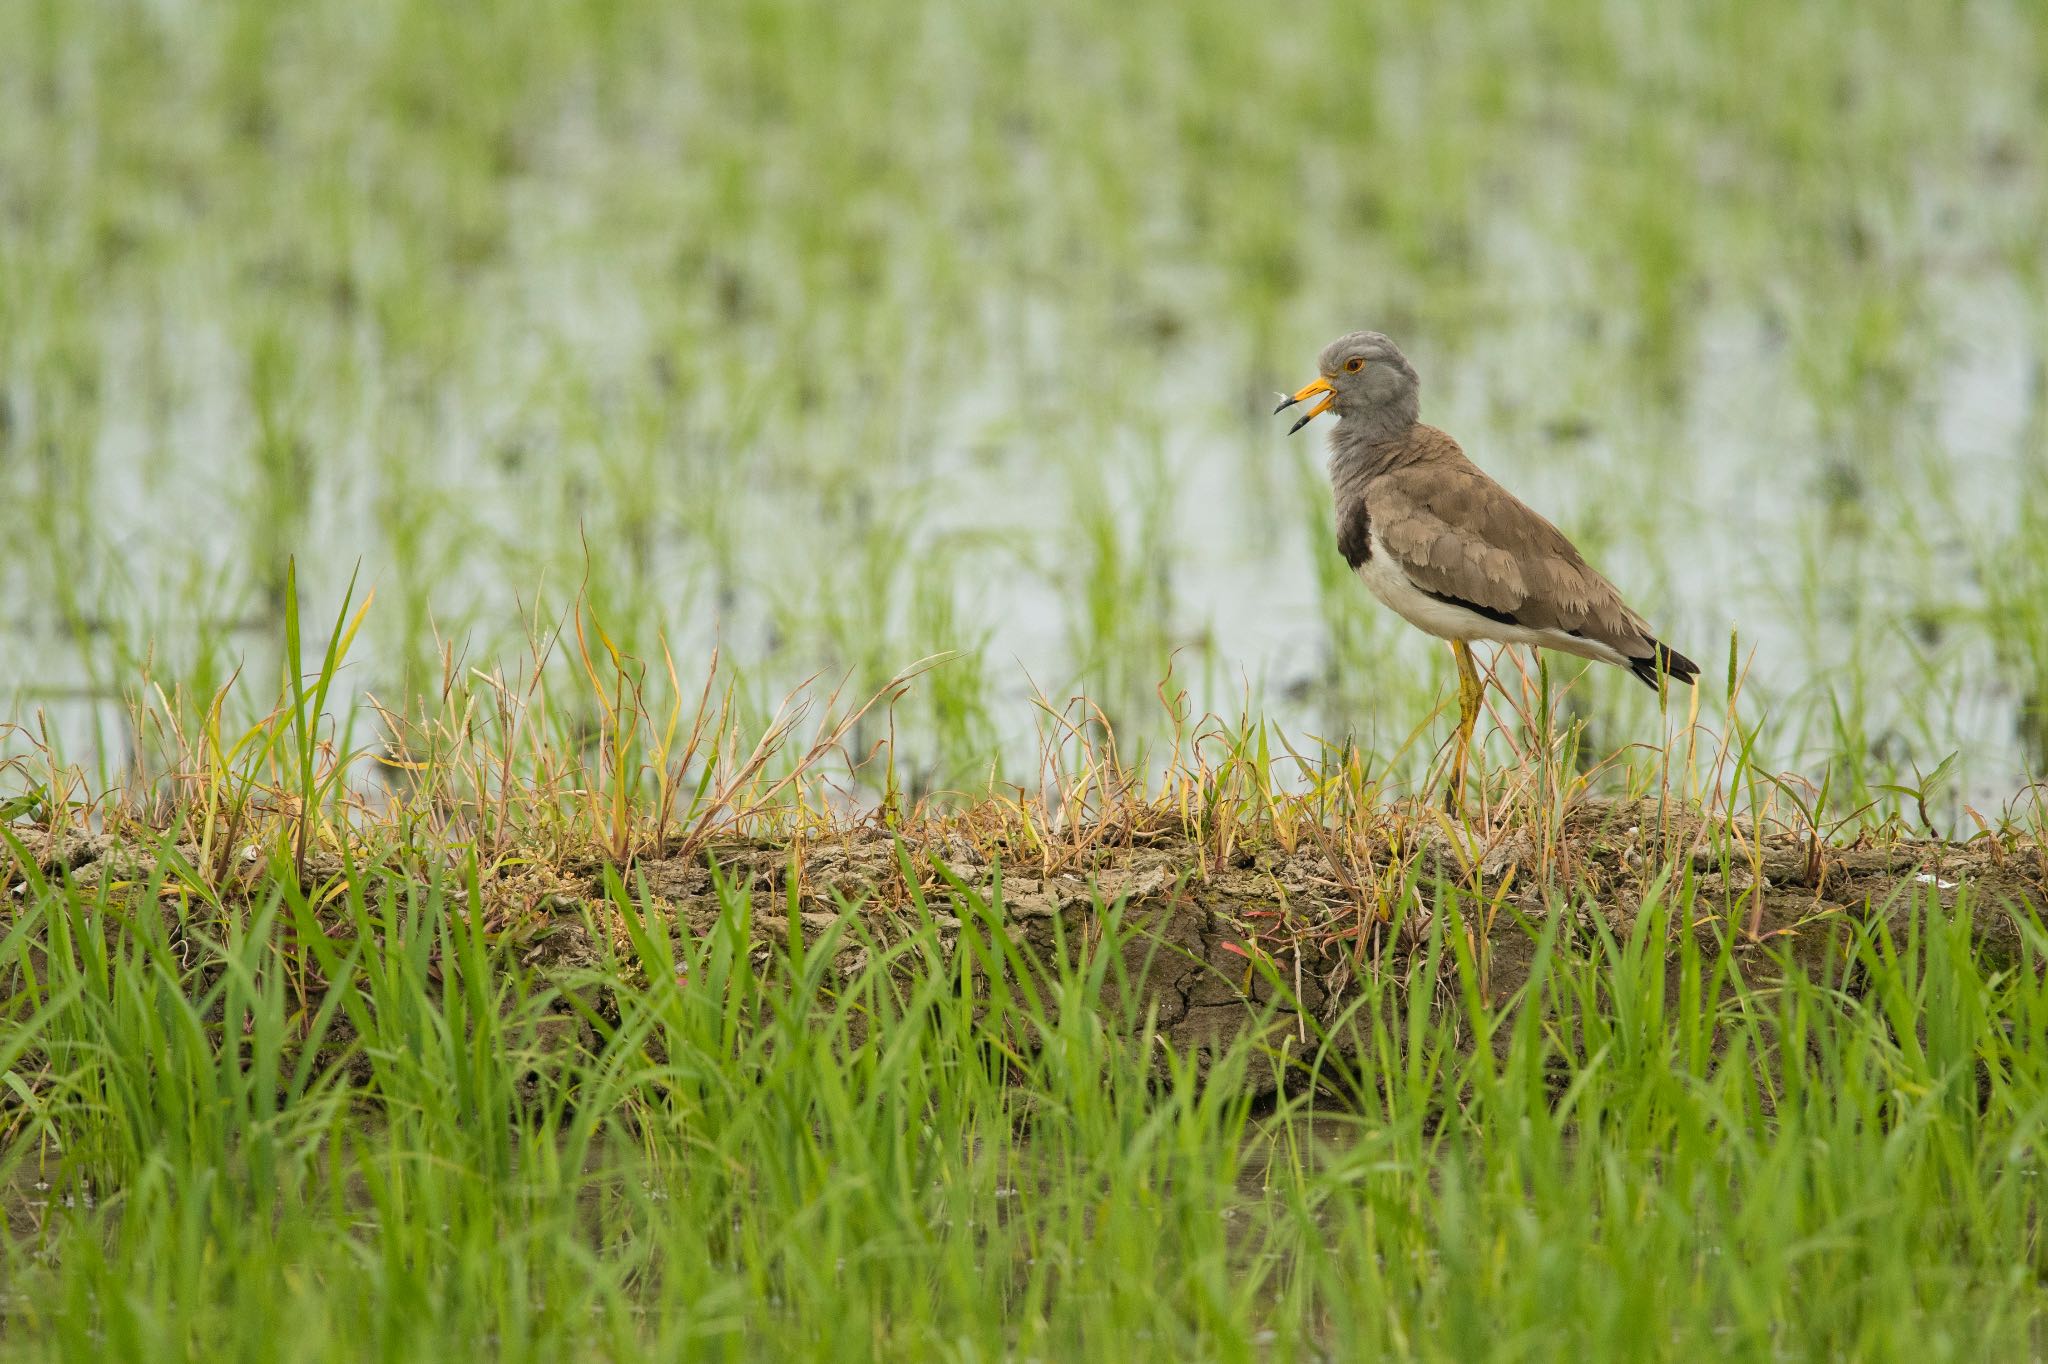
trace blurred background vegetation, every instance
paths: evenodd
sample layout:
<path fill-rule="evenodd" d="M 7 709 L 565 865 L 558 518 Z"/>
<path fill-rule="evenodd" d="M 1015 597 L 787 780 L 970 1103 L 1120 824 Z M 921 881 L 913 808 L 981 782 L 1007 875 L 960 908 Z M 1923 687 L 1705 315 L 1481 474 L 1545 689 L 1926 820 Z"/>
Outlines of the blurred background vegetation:
<path fill-rule="evenodd" d="M 1230 0 L 1056 0 L 1025 5 L 333 0 L 14 1 L 0 20 L 0 716 L 42 720 L 73 756 L 126 762 L 121 699 L 145 677 L 201 699 L 242 667 L 273 676 L 289 556 L 324 615 L 358 566 L 379 595 L 347 684 L 402 709 L 438 686 L 447 657 L 487 667 L 584 592 L 623 648 L 702 666 L 713 648 L 756 708 L 816 672 L 871 687 L 923 655 L 960 650 L 896 710 L 899 767 L 916 790 L 1029 772 L 1033 692 L 1090 694 L 1130 741 L 1165 732 L 1162 676 L 1193 703 L 1388 752 L 1442 693 L 1449 661 L 1373 604 L 1334 556 L 1318 438 L 1285 439 L 1266 413 L 1334 333 L 1372 325 L 1401 340 L 1424 374 L 1426 415 L 1574 536 L 1724 693 L 1734 631 L 1761 751 L 1854 802 L 1956 755 L 1949 799 L 2007 802 L 2048 757 L 2048 23 L 2031 3 L 1702 3 L 1668 10 L 1595 0 L 1246 6 Z M 1659 735 L 1654 699 L 1624 676 L 1586 676 L 1567 696 L 1596 753 Z"/>

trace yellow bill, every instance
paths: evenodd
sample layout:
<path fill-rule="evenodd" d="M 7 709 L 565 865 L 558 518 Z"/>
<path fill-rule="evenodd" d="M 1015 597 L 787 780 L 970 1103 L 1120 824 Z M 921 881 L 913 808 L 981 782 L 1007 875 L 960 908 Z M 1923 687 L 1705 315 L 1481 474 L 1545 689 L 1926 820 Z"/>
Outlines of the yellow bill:
<path fill-rule="evenodd" d="M 1334 389 L 1327 378 L 1318 378 L 1282 401 L 1275 409 L 1275 414 L 1321 393 L 1321 400 L 1296 420 L 1289 430 L 1290 435 L 1298 431 L 1315 417 L 1330 409 L 1334 401 Z"/>

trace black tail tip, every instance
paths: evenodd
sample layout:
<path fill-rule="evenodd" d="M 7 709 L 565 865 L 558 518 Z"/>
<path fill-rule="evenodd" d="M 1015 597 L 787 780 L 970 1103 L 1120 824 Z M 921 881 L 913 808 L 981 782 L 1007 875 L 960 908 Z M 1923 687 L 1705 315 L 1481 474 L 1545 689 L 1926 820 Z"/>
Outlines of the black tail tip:
<path fill-rule="evenodd" d="M 1660 675 L 1667 675 L 1681 684 L 1694 684 L 1700 670 L 1696 663 L 1659 641 L 1651 640 L 1651 655 L 1630 660 L 1630 671 L 1654 690 L 1661 690 Z"/>

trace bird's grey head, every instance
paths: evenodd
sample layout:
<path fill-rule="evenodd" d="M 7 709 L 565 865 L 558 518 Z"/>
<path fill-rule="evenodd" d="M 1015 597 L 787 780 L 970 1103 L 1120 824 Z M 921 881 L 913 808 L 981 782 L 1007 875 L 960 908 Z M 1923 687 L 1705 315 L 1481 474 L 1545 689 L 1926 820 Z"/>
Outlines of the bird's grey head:
<path fill-rule="evenodd" d="M 1361 331 L 1350 333 L 1329 344 L 1318 357 L 1318 378 L 1282 402 L 1275 412 L 1319 394 L 1322 398 L 1293 424 L 1290 434 L 1326 410 L 1362 426 L 1399 434 L 1419 418 L 1419 383 L 1416 372 L 1394 343 L 1381 332 Z"/>

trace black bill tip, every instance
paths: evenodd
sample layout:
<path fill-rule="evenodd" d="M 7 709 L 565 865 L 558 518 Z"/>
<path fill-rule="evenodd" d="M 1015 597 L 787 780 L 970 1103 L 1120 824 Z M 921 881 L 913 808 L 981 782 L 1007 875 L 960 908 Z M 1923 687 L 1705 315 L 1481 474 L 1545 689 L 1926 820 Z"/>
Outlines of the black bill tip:
<path fill-rule="evenodd" d="M 1291 426 L 1287 434 L 1291 436 L 1308 424 L 1319 413 L 1311 411 L 1295 421 Z"/>
<path fill-rule="evenodd" d="M 1273 411 L 1275 415 L 1301 400 L 1295 396 L 1283 396 L 1280 402 Z"/>

